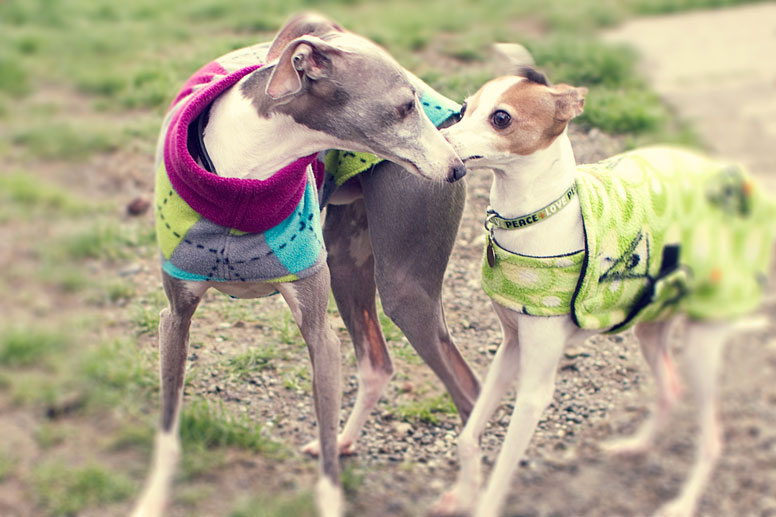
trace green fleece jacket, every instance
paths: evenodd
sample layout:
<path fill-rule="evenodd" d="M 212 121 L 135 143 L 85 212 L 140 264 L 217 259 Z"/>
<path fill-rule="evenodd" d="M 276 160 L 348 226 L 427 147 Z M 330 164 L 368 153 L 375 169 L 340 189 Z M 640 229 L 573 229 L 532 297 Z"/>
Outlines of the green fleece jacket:
<path fill-rule="evenodd" d="M 496 259 L 492 268 L 485 259 L 482 268 L 482 284 L 486 293 L 498 303 L 524 313 L 540 316 L 570 315 L 581 328 L 615 332 L 623 330 L 638 322 L 656 320 L 680 311 L 696 319 L 725 319 L 740 316 L 755 309 L 760 303 L 776 236 L 776 203 L 762 192 L 741 167 L 718 162 L 693 152 L 672 148 L 657 147 L 631 151 L 594 164 L 578 166 L 577 186 L 585 232 L 585 249 L 562 257 L 530 257 L 513 253 L 492 242 Z"/>

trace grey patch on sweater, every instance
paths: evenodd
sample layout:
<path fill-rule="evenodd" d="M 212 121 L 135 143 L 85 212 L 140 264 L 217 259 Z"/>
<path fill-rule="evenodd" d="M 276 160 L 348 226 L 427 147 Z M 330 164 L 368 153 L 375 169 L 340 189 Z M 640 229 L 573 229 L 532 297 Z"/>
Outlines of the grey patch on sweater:
<path fill-rule="evenodd" d="M 264 278 L 278 278 L 290 273 L 274 254 L 268 245 L 263 234 L 247 234 L 239 235 L 231 234 L 229 229 L 202 218 L 189 230 L 181 243 L 175 250 L 170 258 L 171 263 L 185 271 L 219 281 L 253 281 Z"/>

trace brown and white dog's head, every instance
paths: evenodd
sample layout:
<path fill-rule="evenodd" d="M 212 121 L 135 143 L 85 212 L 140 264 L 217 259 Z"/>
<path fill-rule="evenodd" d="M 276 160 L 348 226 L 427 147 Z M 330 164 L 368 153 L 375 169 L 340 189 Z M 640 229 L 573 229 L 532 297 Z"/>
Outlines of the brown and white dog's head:
<path fill-rule="evenodd" d="M 529 157 L 550 147 L 566 129 L 570 120 L 582 113 L 587 89 L 574 87 L 566 84 L 551 85 L 544 75 L 528 67 L 524 67 L 515 75 L 498 78 L 487 83 L 463 104 L 461 122 L 442 131 L 469 168 L 483 168 L 500 169 L 522 157 Z"/>

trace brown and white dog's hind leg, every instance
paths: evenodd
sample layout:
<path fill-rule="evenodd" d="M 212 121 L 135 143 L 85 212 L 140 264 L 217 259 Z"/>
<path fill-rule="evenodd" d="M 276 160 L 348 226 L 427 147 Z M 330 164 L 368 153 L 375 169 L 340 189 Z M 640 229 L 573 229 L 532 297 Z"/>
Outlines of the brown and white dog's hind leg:
<path fill-rule="evenodd" d="M 695 393 L 699 414 L 699 423 L 700 435 L 696 450 L 696 458 L 690 473 L 676 498 L 659 509 L 656 515 L 662 517 L 688 517 L 694 514 L 699 499 L 722 452 L 722 437 L 721 428 L 718 420 L 716 402 L 717 384 L 724 346 L 730 335 L 732 327 L 725 323 L 701 322 L 688 322 L 687 336 L 688 379 Z"/>
<path fill-rule="evenodd" d="M 278 284 L 278 289 L 287 303 L 307 345 L 312 365 L 312 382 L 314 403 L 318 427 L 318 438 L 320 445 L 320 465 L 322 473 L 316 488 L 316 502 L 318 509 L 318 515 L 325 517 L 339 517 L 344 515 L 344 499 L 340 483 L 339 456 L 337 437 L 341 404 L 341 370 L 340 343 L 328 320 L 327 309 L 330 280 L 328 266 L 324 265 L 322 269 L 310 277 L 289 283 Z"/>
<path fill-rule="evenodd" d="M 180 446 L 178 430 L 189 338 L 189 331 L 191 319 L 203 295 L 208 288 L 206 284 L 180 281 L 163 273 L 163 286 L 169 302 L 169 307 L 162 310 L 160 317 L 159 340 L 161 391 L 161 417 L 160 428 L 156 436 L 153 456 L 152 471 L 147 480 L 143 492 L 133 513 L 133 517 L 155 517 L 163 515 L 172 482 L 180 455 Z"/>
<path fill-rule="evenodd" d="M 640 454 L 648 452 L 658 435 L 664 428 L 681 393 L 681 387 L 674 363 L 671 357 L 669 343 L 669 335 L 675 318 L 663 321 L 638 324 L 635 328 L 635 334 L 638 339 L 643 355 L 646 360 L 655 379 L 657 391 L 657 401 L 653 412 L 634 435 L 627 437 L 616 438 L 602 445 L 602 449 L 609 454 L 619 454 L 623 455 Z"/>

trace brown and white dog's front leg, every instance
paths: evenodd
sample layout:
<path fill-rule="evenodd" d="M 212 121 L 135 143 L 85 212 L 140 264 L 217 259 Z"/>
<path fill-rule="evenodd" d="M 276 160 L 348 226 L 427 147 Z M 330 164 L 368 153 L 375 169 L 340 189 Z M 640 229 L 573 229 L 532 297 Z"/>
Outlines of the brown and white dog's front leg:
<path fill-rule="evenodd" d="M 503 340 L 488 371 L 479 396 L 471 414 L 458 438 L 457 448 L 460 465 L 457 481 L 454 487 L 443 495 L 432 510 L 431 515 L 447 516 L 473 513 L 477 503 L 482 485 L 481 455 L 480 440 L 489 420 L 500 404 L 505 393 L 515 382 L 520 363 L 519 345 L 517 337 L 517 330 L 507 321 L 502 320 Z"/>
<path fill-rule="evenodd" d="M 341 373 L 340 342 L 330 325 L 326 313 L 330 283 L 329 269 L 325 265 L 319 272 L 305 279 L 278 285 L 278 289 L 286 301 L 308 347 L 313 371 L 313 394 L 319 435 L 321 476 L 316 487 L 316 504 L 318 508 L 318 514 L 324 517 L 339 517 L 344 515 L 344 499 L 340 483 L 339 454 L 337 439 L 341 401 Z"/>
<path fill-rule="evenodd" d="M 163 515 L 172 482 L 180 455 L 180 443 L 178 433 L 178 428 L 188 347 L 190 322 L 203 294 L 209 288 L 204 284 L 179 281 L 163 273 L 163 284 L 170 306 L 162 310 L 160 317 L 159 338 L 161 393 L 161 416 L 160 427 L 155 440 L 152 468 L 143 492 L 133 513 L 133 517 L 155 517 Z"/>

